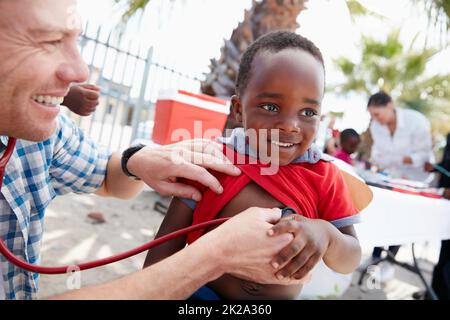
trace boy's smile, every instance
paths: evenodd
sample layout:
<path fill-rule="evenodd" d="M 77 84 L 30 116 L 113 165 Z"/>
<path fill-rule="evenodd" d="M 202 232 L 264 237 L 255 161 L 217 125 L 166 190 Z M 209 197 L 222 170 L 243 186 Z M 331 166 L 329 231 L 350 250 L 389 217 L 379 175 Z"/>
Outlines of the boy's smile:
<path fill-rule="evenodd" d="M 276 147 L 280 158 L 270 160 L 281 165 L 286 165 L 305 153 L 315 138 L 320 120 L 321 102 L 324 91 L 324 70 L 320 62 L 310 54 L 300 49 L 286 49 L 277 53 L 265 52 L 260 52 L 256 55 L 252 64 L 250 77 L 247 87 L 241 95 L 232 97 L 233 111 L 237 120 L 241 122 L 246 130 L 252 129 L 258 131 L 267 130 L 267 140 L 258 135 L 257 141 L 250 140 L 251 147 L 260 154 L 261 149 L 267 149 L 267 156 L 271 156 L 271 148 Z"/>

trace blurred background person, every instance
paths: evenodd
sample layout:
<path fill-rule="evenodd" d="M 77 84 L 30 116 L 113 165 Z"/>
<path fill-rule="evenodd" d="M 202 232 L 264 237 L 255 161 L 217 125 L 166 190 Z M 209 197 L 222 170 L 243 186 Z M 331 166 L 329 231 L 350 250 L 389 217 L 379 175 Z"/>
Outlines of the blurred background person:
<path fill-rule="evenodd" d="M 368 108 L 372 120 L 370 127 L 373 143 L 371 154 L 372 163 L 381 171 L 387 172 L 391 177 L 425 182 L 430 179 L 430 174 L 424 170 L 424 164 L 433 159 L 432 142 L 430 124 L 426 117 L 420 113 L 414 110 L 398 108 L 394 106 L 392 99 L 387 93 L 381 91 L 369 97 Z"/>
<path fill-rule="evenodd" d="M 325 146 L 323 152 L 332 156 L 336 156 L 335 155 L 338 148 L 338 142 L 336 138 L 335 137 L 331 137 L 326 141 Z"/>
<path fill-rule="evenodd" d="M 372 166 L 370 162 L 372 145 L 373 145 L 373 141 L 372 136 L 370 130 L 370 125 L 369 123 L 369 128 L 363 132 L 360 136 L 361 141 L 358 147 L 357 154 L 357 159 L 358 163 L 362 164 L 362 168 L 366 170 L 370 170 L 371 166 Z"/>
<path fill-rule="evenodd" d="M 425 163 L 433 158 L 431 131 L 429 122 L 424 115 L 416 111 L 394 107 L 392 97 L 385 92 L 381 91 L 374 94 L 370 97 L 367 105 L 371 118 L 370 132 L 373 140 L 373 144 L 371 152 L 371 161 L 379 170 L 387 173 L 393 178 L 397 178 L 420 181 L 424 182 L 430 180 L 430 174 L 424 170 Z M 379 264 L 380 270 L 379 274 L 381 282 L 386 282 L 393 278 L 395 274 L 395 269 L 393 265 L 387 261 L 384 261 Z M 364 264 L 367 265 L 379 259 L 383 251 L 382 247 L 375 247 L 370 260 Z M 394 258 L 401 246 L 390 246 L 388 253 Z"/>
<path fill-rule="evenodd" d="M 361 142 L 361 139 L 358 133 L 353 129 L 349 128 L 344 130 L 340 133 L 339 140 L 339 146 L 335 153 L 335 157 L 351 165 L 354 165 L 354 162 L 351 156 L 353 154 L 356 152 Z"/>

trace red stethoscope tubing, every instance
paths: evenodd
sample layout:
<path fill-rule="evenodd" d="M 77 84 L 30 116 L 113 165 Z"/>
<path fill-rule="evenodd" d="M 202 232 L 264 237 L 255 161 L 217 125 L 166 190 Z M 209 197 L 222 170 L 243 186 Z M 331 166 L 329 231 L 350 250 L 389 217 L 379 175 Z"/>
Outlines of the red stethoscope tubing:
<path fill-rule="evenodd" d="M 47 267 L 30 264 L 16 257 L 7 247 L 3 240 L 0 237 L 0 253 L 10 262 L 20 268 L 31 272 L 43 274 L 62 274 L 70 272 L 91 269 L 109 264 L 131 257 L 165 242 L 173 239 L 179 236 L 201 229 L 205 229 L 209 227 L 221 224 L 230 218 L 220 218 L 184 228 L 166 235 L 123 253 L 97 260 L 80 264 L 76 264 L 67 266 L 51 267 Z M 16 138 L 9 138 L 7 147 L 3 155 L 0 160 L 0 190 L 2 186 L 6 166 L 13 153 L 16 141 Z"/>

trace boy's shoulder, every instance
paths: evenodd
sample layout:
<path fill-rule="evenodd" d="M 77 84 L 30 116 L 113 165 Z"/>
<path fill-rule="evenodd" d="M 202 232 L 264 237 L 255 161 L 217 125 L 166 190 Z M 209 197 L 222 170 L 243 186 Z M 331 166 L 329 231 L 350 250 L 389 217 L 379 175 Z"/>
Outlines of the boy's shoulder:
<path fill-rule="evenodd" d="M 339 171 L 339 169 L 334 163 L 334 158 L 324 154 L 322 158 L 320 158 L 317 162 L 311 163 L 308 162 L 292 163 L 288 166 L 302 170 L 306 169 L 322 180 L 328 178 L 334 178 Z"/>

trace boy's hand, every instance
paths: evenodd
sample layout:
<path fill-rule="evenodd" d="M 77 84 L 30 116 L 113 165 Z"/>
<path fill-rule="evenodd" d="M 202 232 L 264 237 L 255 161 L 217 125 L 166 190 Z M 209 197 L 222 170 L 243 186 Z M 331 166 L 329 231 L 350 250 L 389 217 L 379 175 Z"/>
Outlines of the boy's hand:
<path fill-rule="evenodd" d="M 99 103 L 100 89 L 98 86 L 87 84 L 77 85 L 71 87 L 69 93 L 65 98 L 62 104 L 69 108 L 73 112 L 81 116 L 87 116 L 95 112 L 96 108 Z"/>
<path fill-rule="evenodd" d="M 291 243 L 287 246 L 276 256 L 272 262 L 272 266 L 279 271 L 275 275 L 280 278 L 288 278 L 301 279 L 308 275 L 315 266 L 323 257 L 331 244 L 331 240 L 328 223 L 326 221 L 318 219 L 309 219 L 297 214 L 293 214 L 281 219 L 272 229 L 275 236 L 286 232 L 294 234 L 294 238 Z"/>

